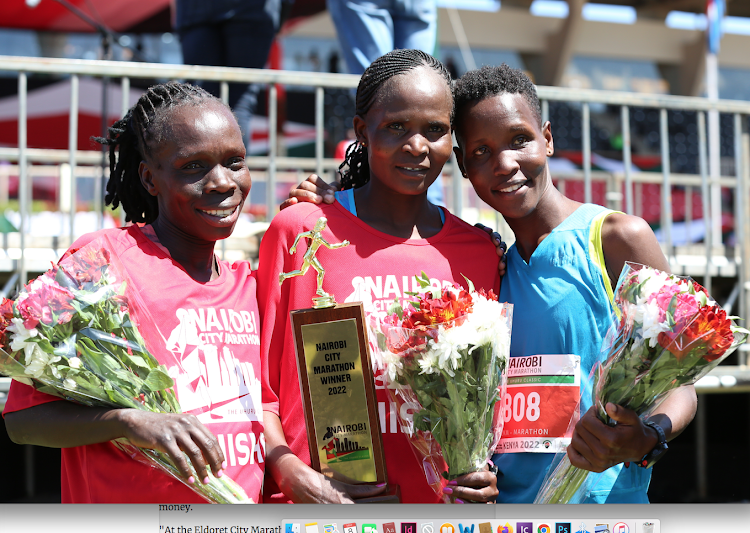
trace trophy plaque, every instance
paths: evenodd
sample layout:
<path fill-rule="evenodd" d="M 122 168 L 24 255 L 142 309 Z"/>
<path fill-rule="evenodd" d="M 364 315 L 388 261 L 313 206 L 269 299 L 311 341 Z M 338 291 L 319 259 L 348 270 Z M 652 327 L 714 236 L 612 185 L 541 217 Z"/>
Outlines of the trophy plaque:
<path fill-rule="evenodd" d="M 321 245 L 333 249 L 349 245 L 348 240 L 338 244 L 329 244 L 321 235 L 327 221 L 322 216 L 312 230 L 299 234 L 289 252 L 294 254 L 300 238 L 311 239 L 299 270 L 280 274 L 279 283 L 290 277 L 302 275 L 311 267 L 317 272 L 317 289 L 312 308 L 292 311 L 291 316 L 301 393 L 310 450 L 312 468 L 334 479 L 351 484 L 387 484 L 387 473 L 377 410 L 377 400 L 367 338 L 365 332 L 362 302 L 336 304 L 334 297 L 321 289 L 325 270 L 314 255 Z M 359 499 L 358 502 L 373 502 L 394 503 L 399 501 L 398 487 L 390 486 L 384 493 L 372 498 Z"/>

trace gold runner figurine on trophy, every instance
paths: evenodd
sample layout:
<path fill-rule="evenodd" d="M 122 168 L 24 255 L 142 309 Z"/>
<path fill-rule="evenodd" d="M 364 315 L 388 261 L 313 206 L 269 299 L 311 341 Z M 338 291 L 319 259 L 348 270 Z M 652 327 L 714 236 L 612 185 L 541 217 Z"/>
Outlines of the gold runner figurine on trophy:
<path fill-rule="evenodd" d="M 311 265 L 317 273 L 317 288 L 316 293 L 318 296 L 312 299 L 314 309 L 321 309 L 335 306 L 336 302 L 333 295 L 327 293 L 322 289 L 325 270 L 315 255 L 322 244 L 329 249 L 335 249 L 347 246 L 350 244 L 348 240 L 335 244 L 330 244 L 323 238 L 322 233 L 328 223 L 326 217 L 320 217 L 312 230 L 301 233 L 297 235 L 293 244 L 289 251 L 291 255 L 295 255 L 297 244 L 301 238 L 307 238 L 311 240 L 308 248 L 304 255 L 300 269 L 280 274 L 279 279 L 280 286 L 286 279 L 297 276 L 305 275 Z"/>

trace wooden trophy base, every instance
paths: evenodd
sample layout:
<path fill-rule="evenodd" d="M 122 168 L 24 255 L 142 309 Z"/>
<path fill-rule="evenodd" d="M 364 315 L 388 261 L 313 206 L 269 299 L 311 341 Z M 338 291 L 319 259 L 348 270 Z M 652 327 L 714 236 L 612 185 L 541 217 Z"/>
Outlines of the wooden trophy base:
<path fill-rule="evenodd" d="M 357 499 L 354 502 L 358 504 L 363 503 L 401 503 L 401 496 L 400 487 L 397 485 L 388 485 L 385 492 L 376 496 Z"/>

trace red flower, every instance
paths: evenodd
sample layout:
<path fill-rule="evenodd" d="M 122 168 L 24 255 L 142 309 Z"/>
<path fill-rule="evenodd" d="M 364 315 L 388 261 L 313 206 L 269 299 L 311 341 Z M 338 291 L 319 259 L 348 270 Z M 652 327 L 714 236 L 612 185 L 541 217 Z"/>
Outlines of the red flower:
<path fill-rule="evenodd" d="M 110 257 L 109 252 L 105 249 L 95 249 L 92 247 L 85 247 L 80 249 L 74 250 L 64 256 L 60 263 L 60 268 L 66 275 L 77 283 L 79 288 L 83 288 L 87 284 L 100 282 L 99 281 L 105 268 L 109 265 Z"/>
<path fill-rule="evenodd" d="M 477 292 L 478 294 L 488 300 L 491 300 L 498 301 L 498 294 L 497 296 L 491 288 L 489 291 L 490 292 L 486 292 L 484 288 L 480 288 Z"/>
<path fill-rule="evenodd" d="M 35 328 L 40 322 L 46 325 L 52 325 L 55 321 L 54 315 L 59 315 L 75 310 L 71 303 L 74 298 L 72 293 L 55 282 L 46 274 L 26 285 L 26 292 L 20 295 L 16 303 L 18 311 L 24 321 L 24 328 L 29 329 Z"/>
<path fill-rule="evenodd" d="M 11 324 L 11 320 L 14 316 L 13 301 L 9 299 L 3 298 L 0 304 L 0 348 L 6 345 L 5 339 L 7 327 Z"/>
<path fill-rule="evenodd" d="M 465 290 L 461 290 L 457 296 L 451 291 L 445 291 L 440 298 L 430 298 L 426 295 L 422 295 L 419 300 L 420 309 L 415 311 L 405 319 L 403 327 L 413 329 L 419 326 L 442 324 L 453 321 L 455 321 L 455 325 L 460 325 L 462 319 L 471 311 L 472 301 L 470 294 Z"/>
<path fill-rule="evenodd" d="M 700 353 L 706 361 L 712 361 L 722 356 L 729 348 L 733 342 L 734 336 L 731 330 L 731 320 L 727 319 L 726 312 L 718 306 L 706 306 L 698 310 L 695 317 L 685 329 L 678 331 L 660 333 L 658 337 L 659 344 L 671 352 L 678 360 L 682 360 L 686 355 L 694 351 Z"/>

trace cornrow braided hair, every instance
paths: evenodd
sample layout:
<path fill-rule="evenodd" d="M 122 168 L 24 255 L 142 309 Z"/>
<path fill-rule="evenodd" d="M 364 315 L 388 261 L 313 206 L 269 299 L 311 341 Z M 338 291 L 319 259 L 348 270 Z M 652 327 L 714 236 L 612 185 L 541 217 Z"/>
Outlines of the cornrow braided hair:
<path fill-rule="evenodd" d="M 470 104 L 492 97 L 503 94 L 519 94 L 525 99 L 541 125 L 541 107 L 534 84 L 524 72 L 518 69 L 514 69 L 504 63 L 499 66 L 486 66 L 466 73 L 456 81 L 453 89 L 454 105 L 454 116 L 453 127 L 460 144 L 461 117 L 464 111 Z"/>
<path fill-rule="evenodd" d="M 198 105 L 208 100 L 221 101 L 203 89 L 186 83 L 170 82 L 150 87 L 124 117 L 109 127 L 107 137 L 91 137 L 98 143 L 109 146 L 110 174 L 106 189 L 105 203 L 114 209 L 121 205 L 126 215 L 126 221 L 151 223 L 158 217 L 157 198 L 149 194 L 140 181 L 139 166 L 146 156 L 150 156 L 154 147 L 163 140 L 167 124 L 168 110 L 185 105 Z"/>
<path fill-rule="evenodd" d="M 356 114 L 361 117 L 365 116 L 375 101 L 380 90 L 386 82 L 395 76 L 403 74 L 422 66 L 429 67 L 442 76 L 449 89 L 451 85 L 451 77 L 445 66 L 439 61 L 427 53 L 414 49 L 397 49 L 382 56 L 374 61 L 365 71 L 359 83 L 356 94 Z M 345 159 L 339 168 L 340 179 L 343 190 L 361 187 L 369 181 L 370 176 L 367 147 L 356 141 L 349 146 L 346 152 Z"/>

